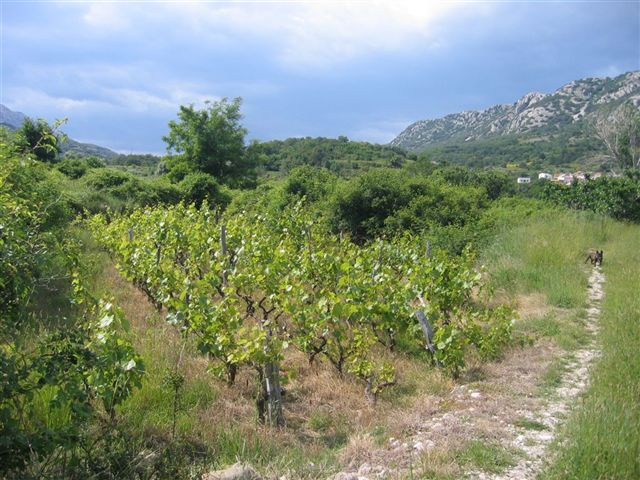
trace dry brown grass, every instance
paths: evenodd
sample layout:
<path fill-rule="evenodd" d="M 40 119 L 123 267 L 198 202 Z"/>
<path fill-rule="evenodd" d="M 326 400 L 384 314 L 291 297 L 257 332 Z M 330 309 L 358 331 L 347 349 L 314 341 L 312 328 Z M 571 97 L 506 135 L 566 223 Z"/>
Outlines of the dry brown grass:
<path fill-rule="evenodd" d="M 255 412 L 256 376 L 250 369 L 241 369 L 234 386 L 230 387 L 207 371 L 208 360 L 198 353 L 191 341 L 185 342 L 175 327 L 166 324 L 144 295 L 120 276 L 112 266 L 108 266 L 102 278 L 102 289 L 111 293 L 125 312 L 134 333 L 136 346 L 148 360 L 148 369 L 165 368 L 178 362 L 187 382 L 202 382 L 216 394 L 209 401 L 188 412 L 194 419 L 188 434 L 213 447 L 224 432 L 234 431 L 250 444 L 254 442 L 278 445 L 282 450 L 303 451 L 310 457 L 319 456 L 327 449 L 340 449 L 336 460 L 347 470 L 356 471 L 359 464 L 383 465 L 388 471 L 406 472 L 408 468 L 434 476 L 456 476 L 462 472 L 452 453 L 474 438 L 498 443 L 506 434 L 504 427 L 521 416 L 521 411 L 534 409 L 539 401 L 535 394 L 542 376 L 558 351 L 549 340 L 540 342 L 534 346 L 509 350 L 501 361 L 485 364 L 472 360 L 464 375 L 456 382 L 418 359 L 388 352 L 380 353 L 396 366 L 399 386 L 382 394 L 376 407 L 371 407 L 365 399 L 362 385 L 352 377 L 339 375 L 328 362 L 318 361 L 310 366 L 305 355 L 291 349 L 281 366 L 288 379 L 284 401 L 286 428 L 274 433 L 258 423 Z M 517 303 L 522 322 L 548 313 L 549 309 L 542 295 L 519 296 Z M 413 450 L 412 443 L 427 437 L 434 444 L 425 450 Z M 273 474 L 288 470 L 285 464 L 266 466 Z M 390 438 L 402 439 L 408 445 L 397 447 L 389 443 Z M 318 472 L 303 478 L 323 478 Z M 479 398 L 471 398 L 471 392 L 479 392 Z"/>
<path fill-rule="evenodd" d="M 460 467 L 455 461 L 453 453 L 463 445 L 458 441 L 445 440 L 439 443 L 437 447 L 426 451 L 420 454 L 416 463 L 416 470 L 419 470 L 423 476 L 418 478 L 437 478 L 441 477 L 446 478 L 458 476 L 461 472 Z"/>
<path fill-rule="evenodd" d="M 521 319 L 525 319 L 541 317 L 547 314 L 551 311 L 551 307 L 549 306 L 543 293 L 531 293 L 529 294 L 522 294 L 517 297 L 516 303 L 518 312 Z"/>
<path fill-rule="evenodd" d="M 244 369 L 239 372 L 234 386 L 230 387 L 207 371 L 209 365 L 206 358 L 197 352 L 191 340 L 184 341 L 176 328 L 165 323 L 161 315 L 148 301 L 145 295 L 120 276 L 116 269 L 109 263 L 101 276 L 99 289 L 115 297 L 130 323 L 135 346 L 147 360 L 147 369 L 150 374 L 179 362 L 179 367 L 187 382 L 204 381 L 216 394 L 211 402 L 189 413 L 196 416 L 191 433 L 206 443 L 214 443 L 221 432 L 233 430 L 250 439 L 275 441 L 282 446 L 296 447 L 318 452 L 334 442 L 349 442 L 341 458 L 345 461 L 357 451 L 371 451 L 370 443 L 374 441 L 369 433 L 377 427 L 396 435 L 413 430 L 433 410 L 437 395 L 450 390 L 452 381 L 437 371 L 417 361 L 392 353 L 382 354 L 397 366 L 402 392 L 391 390 L 382 394 L 375 409 L 366 401 L 362 384 L 349 375 L 340 376 L 331 365 L 320 360 L 310 366 L 305 355 L 295 350 L 289 351 L 282 365 L 282 371 L 289 379 L 285 385 L 286 393 L 283 398 L 287 427 L 278 433 L 264 428 L 257 422 L 255 406 L 256 376 L 252 370 Z M 312 420 L 326 418 L 329 424 L 321 429 Z M 405 411 L 415 412 L 414 418 Z"/>

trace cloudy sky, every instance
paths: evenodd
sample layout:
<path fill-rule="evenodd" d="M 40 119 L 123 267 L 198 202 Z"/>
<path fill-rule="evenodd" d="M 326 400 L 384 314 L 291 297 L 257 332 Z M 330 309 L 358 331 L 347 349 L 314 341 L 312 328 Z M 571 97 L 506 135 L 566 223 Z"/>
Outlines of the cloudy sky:
<path fill-rule="evenodd" d="M 224 2 L 202 1 L 137 1 L 66 2 L 1 0 L 1 54 L 0 103 L 34 117 L 70 119 L 64 130 L 74 139 L 100 144 L 121 152 L 164 152 L 162 137 L 180 105 L 237 96 L 243 97 L 243 112 L 250 139 L 268 140 L 299 136 L 347 136 L 352 139 L 386 143 L 413 121 L 471 109 L 482 109 L 497 103 L 512 103 L 528 91 L 550 92 L 574 79 L 592 76 L 612 76 L 640 68 L 640 1 L 477 1 L 440 2 L 416 1 L 252 1 Z"/>

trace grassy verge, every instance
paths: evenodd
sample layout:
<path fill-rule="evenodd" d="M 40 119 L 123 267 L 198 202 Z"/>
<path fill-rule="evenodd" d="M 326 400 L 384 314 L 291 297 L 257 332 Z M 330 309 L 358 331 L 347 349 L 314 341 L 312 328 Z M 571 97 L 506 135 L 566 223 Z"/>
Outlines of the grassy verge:
<path fill-rule="evenodd" d="M 501 473 L 508 467 L 515 465 L 518 452 L 510 451 L 498 445 L 491 444 L 481 440 L 472 440 L 455 454 L 456 460 L 459 464 L 491 473 Z"/>
<path fill-rule="evenodd" d="M 206 361 L 165 322 L 133 287 L 119 277 L 106 257 L 93 250 L 96 290 L 114 295 L 117 304 L 123 307 L 131 323 L 137 347 L 146 361 L 148 373 L 143 386 L 122 407 L 121 416 L 133 432 L 174 445 L 177 452 L 191 447 L 190 461 L 203 469 L 223 466 L 239 460 L 250 462 L 267 474 L 287 472 L 295 478 L 324 478 L 352 460 L 363 464 L 373 448 L 385 445 L 389 437 L 399 437 L 416 429 L 425 421 L 419 414 L 417 399 L 423 398 L 427 409 L 435 409 L 436 399 L 447 395 L 453 384 L 412 357 L 403 359 L 399 368 L 405 383 L 384 397 L 375 413 L 364 406 L 360 386 L 336 377 L 323 368 L 309 368 L 295 358 L 286 365 L 291 377 L 287 395 L 287 430 L 275 433 L 267 431 L 257 421 L 254 410 L 252 377 L 241 376 L 236 387 L 229 389 L 206 371 Z M 589 266 L 583 264 L 588 250 L 596 247 L 605 249 L 604 271 L 607 278 L 602 338 L 605 354 L 595 374 L 593 385 L 569 425 L 556 464 L 545 474 L 550 478 L 638 478 L 638 439 L 640 435 L 637 400 L 640 396 L 640 380 L 638 318 L 640 309 L 633 280 L 640 277 L 639 228 L 575 212 L 552 212 L 504 233 L 485 251 L 484 262 L 488 267 L 494 288 L 516 298 L 525 294 L 540 299 L 552 310 L 520 321 L 518 333 L 545 340 L 568 353 L 589 342 L 581 310 L 585 303 Z M 455 478 L 472 467 L 499 473 L 517 460 L 517 453 L 471 439 L 463 444 L 444 444 L 416 460 L 420 478 Z M 553 390 L 566 366 L 559 357 L 541 381 L 542 393 Z M 179 394 L 178 408 L 174 411 L 171 391 L 166 382 L 167 373 L 178 369 L 186 378 Z M 521 417 L 520 427 L 534 430 L 544 427 L 539 423 Z M 335 391 L 341 391 L 341 402 L 335 403 Z"/>
<path fill-rule="evenodd" d="M 604 272 L 606 277 L 605 292 L 599 337 L 603 354 L 592 373 L 591 385 L 568 424 L 563 436 L 564 442 L 556 461 L 541 478 L 550 479 L 640 479 L 640 260 L 640 226 L 615 224 L 611 226 L 607 240 L 603 245 L 605 251 Z"/>
<path fill-rule="evenodd" d="M 590 387 L 575 409 L 559 439 L 559 452 L 553 463 L 539 478 L 554 480 L 567 479 L 640 479 L 640 226 L 628 225 L 594 215 L 571 212 L 557 212 L 530 221 L 505 233 L 485 251 L 484 260 L 489 267 L 494 288 L 511 296 L 540 292 L 544 293 L 547 303 L 555 308 L 552 313 L 522 322 L 518 327 L 520 331 L 538 338 L 544 337 L 552 339 L 556 345 L 569 352 L 581 347 L 589 339 L 583 327 L 584 317 L 578 310 L 584 305 L 590 265 L 584 266 L 587 251 L 596 247 L 604 249 L 605 298 L 600 322 L 601 328 L 599 339 L 603 354 L 593 370 Z M 560 379 L 565 368 L 563 358 L 550 365 L 541 385 L 542 392 L 551 391 Z"/>
<path fill-rule="evenodd" d="M 556 307 L 567 308 L 581 307 L 584 303 L 587 284 L 587 271 L 583 266 L 588 251 L 604 244 L 611 235 L 612 228 L 616 228 L 616 223 L 612 220 L 574 212 L 559 212 L 534 218 L 522 226 L 509 231 L 497 239 L 484 253 L 484 261 L 490 268 L 492 285 L 497 289 L 504 289 L 508 294 L 539 292 L 545 293 L 548 304 Z"/>

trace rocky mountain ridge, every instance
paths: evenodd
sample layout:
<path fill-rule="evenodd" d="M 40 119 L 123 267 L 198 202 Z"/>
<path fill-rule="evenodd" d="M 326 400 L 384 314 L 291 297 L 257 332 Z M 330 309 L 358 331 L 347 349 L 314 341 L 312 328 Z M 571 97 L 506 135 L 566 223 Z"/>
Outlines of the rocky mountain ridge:
<path fill-rule="evenodd" d="M 526 94 L 513 104 L 496 105 L 481 111 L 466 111 L 431 120 L 422 120 L 415 122 L 398 135 L 390 144 L 405 148 L 411 151 L 420 151 L 429 146 L 451 142 L 464 142 L 508 134 L 538 133 L 542 134 L 558 132 L 565 127 L 582 121 L 604 108 L 613 108 L 626 101 L 632 101 L 636 106 L 640 106 L 640 71 L 632 71 L 613 78 L 589 78 L 572 81 L 550 94 L 531 92 Z"/>

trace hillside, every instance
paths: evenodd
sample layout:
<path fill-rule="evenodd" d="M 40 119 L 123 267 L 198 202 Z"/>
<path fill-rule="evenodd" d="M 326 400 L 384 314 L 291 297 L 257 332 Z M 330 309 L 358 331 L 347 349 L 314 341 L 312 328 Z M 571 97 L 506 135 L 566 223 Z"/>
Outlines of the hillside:
<path fill-rule="evenodd" d="M 286 172 L 297 166 L 306 165 L 322 167 L 346 175 L 351 175 L 356 171 L 379 167 L 400 167 L 408 160 L 415 160 L 415 155 L 408 153 L 402 148 L 363 142 L 351 141 L 346 137 L 342 136 L 334 139 L 320 137 L 290 138 L 284 140 L 276 140 L 260 143 L 255 143 L 250 147 L 257 158 L 259 164 L 267 171 L 274 171 Z"/>
<path fill-rule="evenodd" d="M 118 153 L 104 147 L 88 143 L 79 142 L 70 138 L 68 138 L 59 145 L 63 156 L 69 153 L 81 157 L 94 156 L 109 160 L 118 156 Z M 13 111 L 0 103 L 0 126 L 7 128 L 12 131 L 19 128 L 27 117 L 24 113 Z"/>
<path fill-rule="evenodd" d="M 397 146 L 416 152 L 424 151 L 435 146 L 447 144 L 466 145 L 479 141 L 504 137 L 512 137 L 525 138 L 529 141 L 545 140 L 560 143 L 570 137 L 580 143 L 584 137 L 585 123 L 595 114 L 604 109 L 613 108 L 626 101 L 631 101 L 636 105 L 640 104 L 640 71 L 632 71 L 613 78 L 589 78 L 572 81 L 550 94 L 535 92 L 528 93 L 513 104 L 496 105 L 481 111 L 467 111 L 450 115 L 437 119 L 417 121 L 408 127 L 390 142 L 390 146 Z"/>
<path fill-rule="evenodd" d="M 12 130 L 18 128 L 23 122 L 26 117 L 26 115 L 21 112 L 15 112 L 11 110 L 4 105 L 0 104 L 0 126 L 7 127 Z"/>

